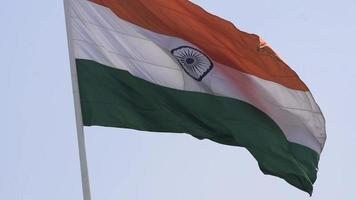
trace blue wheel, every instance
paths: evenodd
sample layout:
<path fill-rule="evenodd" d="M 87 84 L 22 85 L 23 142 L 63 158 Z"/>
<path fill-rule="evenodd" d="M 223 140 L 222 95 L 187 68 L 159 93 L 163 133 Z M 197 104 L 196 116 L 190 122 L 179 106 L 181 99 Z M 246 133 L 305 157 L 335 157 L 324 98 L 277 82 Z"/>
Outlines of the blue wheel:
<path fill-rule="evenodd" d="M 213 64 L 211 60 L 201 51 L 195 48 L 187 46 L 182 46 L 172 50 L 171 52 L 183 69 L 189 76 L 198 81 L 200 81 L 210 72 L 213 67 Z"/>

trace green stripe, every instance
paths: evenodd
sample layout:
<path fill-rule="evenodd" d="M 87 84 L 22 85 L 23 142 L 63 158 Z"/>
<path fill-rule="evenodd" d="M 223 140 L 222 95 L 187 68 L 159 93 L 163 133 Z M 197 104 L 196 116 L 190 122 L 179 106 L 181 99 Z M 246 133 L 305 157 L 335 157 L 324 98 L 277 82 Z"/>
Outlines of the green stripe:
<path fill-rule="evenodd" d="M 280 177 L 298 188 L 311 194 L 316 177 L 319 156 L 316 152 L 304 146 L 287 141 L 283 133 L 276 123 L 264 113 L 247 103 L 235 99 L 194 92 L 177 90 L 157 85 L 133 76 L 126 71 L 111 68 L 93 61 L 76 59 L 84 125 L 89 126 L 93 125 L 129 128 L 146 131 L 165 132 L 187 133 L 199 139 L 209 139 L 223 144 L 246 147 L 258 161 L 260 169 L 265 173 Z"/>

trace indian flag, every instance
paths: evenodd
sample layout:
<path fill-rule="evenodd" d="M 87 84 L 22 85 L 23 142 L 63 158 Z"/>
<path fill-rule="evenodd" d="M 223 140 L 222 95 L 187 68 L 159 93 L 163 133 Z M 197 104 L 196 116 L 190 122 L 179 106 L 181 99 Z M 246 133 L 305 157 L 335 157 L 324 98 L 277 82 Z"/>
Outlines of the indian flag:
<path fill-rule="evenodd" d="M 182 0 L 70 0 L 69 29 L 69 39 L 75 60 L 80 93 L 80 100 L 84 126 L 94 126 L 121 127 L 147 131 L 162 132 L 187 133 L 199 139 L 208 139 L 222 144 L 245 147 L 255 158 L 263 173 L 280 177 L 296 187 L 311 194 L 317 175 L 319 157 L 326 139 L 324 118 L 310 91 L 293 70 L 258 36 L 240 31 L 231 23 L 209 13 L 189 1 Z"/>

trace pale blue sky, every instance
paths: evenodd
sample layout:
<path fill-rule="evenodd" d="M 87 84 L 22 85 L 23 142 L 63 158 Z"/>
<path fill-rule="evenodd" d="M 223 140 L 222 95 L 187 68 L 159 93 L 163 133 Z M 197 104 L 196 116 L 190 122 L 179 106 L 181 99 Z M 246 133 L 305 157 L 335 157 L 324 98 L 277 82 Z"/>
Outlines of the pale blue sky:
<path fill-rule="evenodd" d="M 352 0 L 286 0 L 193 0 L 209 11 L 231 21 L 242 30 L 259 34 L 281 55 L 309 86 L 326 117 L 328 139 L 321 157 L 319 175 L 312 198 L 278 178 L 263 175 L 258 168 L 257 163 L 245 149 L 221 145 L 208 141 L 199 141 L 187 135 L 146 133 L 128 130 L 108 128 L 86 128 L 90 176 L 92 186 L 93 200 L 214 200 L 260 199 L 297 200 L 303 199 L 318 200 L 356 200 L 356 121 L 355 117 L 356 109 L 356 40 L 356 1 Z M 62 0 L 39 0 L 33 1 L 13 0 L 2 2 L 0 9 L 0 53 L 1 59 L 0 88 L 1 92 L 0 105 L 0 199 L 13 200 L 81 200 L 81 188 L 69 65 Z"/>

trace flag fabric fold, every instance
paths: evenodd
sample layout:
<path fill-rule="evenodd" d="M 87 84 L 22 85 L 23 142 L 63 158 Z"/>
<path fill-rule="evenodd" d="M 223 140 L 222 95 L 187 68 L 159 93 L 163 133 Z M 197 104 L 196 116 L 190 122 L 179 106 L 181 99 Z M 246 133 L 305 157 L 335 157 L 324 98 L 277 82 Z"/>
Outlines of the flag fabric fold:
<path fill-rule="evenodd" d="M 263 173 L 280 177 L 296 187 L 311 194 L 317 174 L 319 158 L 326 139 L 324 118 L 310 91 L 293 70 L 258 36 L 240 31 L 230 23 L 216 16 L 210 14 L 191 2 L 183 0 L 166 1 L 162 0 L 70 0 L 70 20 L 71 42 L 75 54 L 84 126 L 92 125 L 128 128 L 147 131 L 163 132 L 186 133 L 200 139 L 208 139 L 223 144 L 245 147 L 256 159 Z"/>

